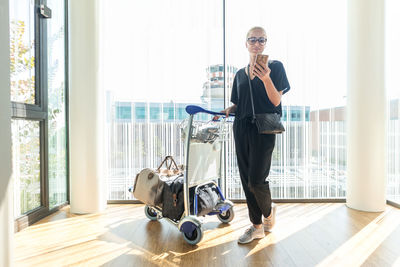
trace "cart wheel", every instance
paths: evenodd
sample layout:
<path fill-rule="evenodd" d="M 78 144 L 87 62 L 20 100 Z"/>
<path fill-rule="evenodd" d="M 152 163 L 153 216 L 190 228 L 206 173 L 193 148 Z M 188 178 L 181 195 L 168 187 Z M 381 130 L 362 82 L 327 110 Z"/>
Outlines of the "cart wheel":
<path fill-rule="evenodd" d="M 217 214 L 218 218 L 221 222 L 226 224 L 232 221 L 234 217 L 234 214 L 233 207 L 230 207 L 229 209 L 219 214 Z"/>
<path fill-rule="evenodd" d="M 153 221 L 156 221 L 157 219 L 157 213 L 150 207 L 146 205 L 144 209 L 146 217 Z"/>
<path fill-rule="evenodd" d="M 182 232 L 184 238 L 186 242 L 190 244 L 190 245 L 194 245 L 198 244 L 201 240 L 203 236 L 203 232 L 201 226 L 196 226 L 192 232 L 190 233 L 188 233 Z"/>

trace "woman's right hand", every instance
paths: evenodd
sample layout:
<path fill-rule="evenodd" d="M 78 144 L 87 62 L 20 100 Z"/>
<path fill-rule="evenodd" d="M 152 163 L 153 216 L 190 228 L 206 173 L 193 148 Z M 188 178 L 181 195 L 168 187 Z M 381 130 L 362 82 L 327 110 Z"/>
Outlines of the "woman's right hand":
<path fill-rule="evenodd" d="M 226 117 L 230 117 L 229 116 L 230 113 L 234 113 L 236 110 L 236 106 L 235 104 L 219 112 L 224 113 L 225 113 Z"/>

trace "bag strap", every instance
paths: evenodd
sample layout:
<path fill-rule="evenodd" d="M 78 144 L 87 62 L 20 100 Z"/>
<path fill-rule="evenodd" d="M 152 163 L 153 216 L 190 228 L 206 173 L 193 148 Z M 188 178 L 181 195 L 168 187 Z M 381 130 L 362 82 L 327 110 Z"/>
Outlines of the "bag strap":
<path fill-rule="evenodd" d="M 251 98 L 250 96 L 252 108 L 253 117 L 252 115 L 252 123 L 254 123 L 256 119 L 254 105 L 254 103 L 252 91 L 252 87 L 250 78 L 249 65 L 247 67 L 248 72 L 247 70 L 247 74 L 250 90 L 250 94 Z M 239 88 L 238 90 L 238 99 L 239 97 Z M 278 114 L 280 113 L 276 112 L 276 108 L 274 107 L 276 113 Z M 281 113 L 280 116 L 282 116 Z M 238 89 L 238 86 L 237 87 Z"/>
<path fill-rule="evenodd" d="M 171 185 L 170 189 L 172 193 L 173 202 L 173 206 L 176 207 L 177 205 L 178 199 L 178 195 L 183 189 L 183 183 L 179 183 L 178 180 L 184 174 L 180 174 L 179 176 L 174 179 Z"/>
<path fill-rule="evenodd" d="M 166 156 L 164 160 L 163 160 L 159 166 L 156 171 L 159 172 L 161 167 L 165 163 L 166 166 L 168 170 L 171 170 L 172 165 L 174 165 L 174 169 L 179 170 L 179 168 L 175 161 L 174 160 L 172 156 Z M 169 164 L 168 165 L 168 160 L 170 160 Z"/>
<path fill-rule="evenodd" d="M 253 115 L 252 118 L 252 123 L 254 123 L 256 119 L 254 107 L 254 103 L 253 99 L 252 88 L 250 77 L 249 64 L 247 67 L 248 72 L 247 70 L 247 74 L 250 90 L 250 95 L 252 110 Z"/>

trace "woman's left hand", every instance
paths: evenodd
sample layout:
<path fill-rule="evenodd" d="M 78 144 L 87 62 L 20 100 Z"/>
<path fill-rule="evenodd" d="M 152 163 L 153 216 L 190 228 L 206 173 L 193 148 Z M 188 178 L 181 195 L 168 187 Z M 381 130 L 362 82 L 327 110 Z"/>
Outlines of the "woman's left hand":
<path fill-rule="evenodd" d="M 266 66 L 261 65 L 256 62 L 254 67 L 253 70 L 253 74 L 259 78 L 261 80 L 265 82 L 266 80 L 270 78 L 270 74 L 271 70 L 268 66 L 264 65 Z"/>

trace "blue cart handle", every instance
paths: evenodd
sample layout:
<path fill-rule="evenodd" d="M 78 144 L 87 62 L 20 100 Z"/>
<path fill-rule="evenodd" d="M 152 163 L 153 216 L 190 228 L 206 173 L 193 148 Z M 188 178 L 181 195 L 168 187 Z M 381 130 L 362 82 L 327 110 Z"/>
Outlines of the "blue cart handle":
<path fill-rule="evenodd" d="M 220 115 L 225 116 L 226 114 L 224 113 L 207 110 L 199 106 L 193 105 L 187 105 L 185 109 L 188 114 L 193 115 L 199 113 L 207 113 L 213 115 Z M 235 116 L 235 114 L 234 113 L 230 113 L 229 116 Z"/>

